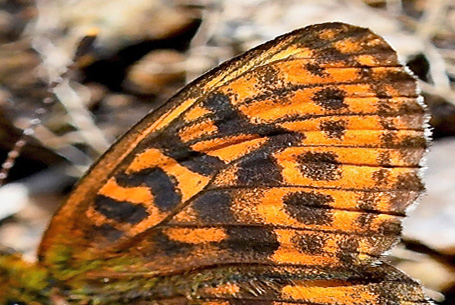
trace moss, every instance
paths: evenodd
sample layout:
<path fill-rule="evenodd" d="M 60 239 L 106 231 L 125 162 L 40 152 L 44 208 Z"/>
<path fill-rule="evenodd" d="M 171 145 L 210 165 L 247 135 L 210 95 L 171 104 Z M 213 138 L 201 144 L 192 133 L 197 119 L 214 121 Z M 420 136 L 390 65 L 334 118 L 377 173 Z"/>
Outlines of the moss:
<path fill-rule="evenodd" d="M 25 262 L 19 254 L 9 254 L 7 255 L 0 255 L 0 304 L 6 304 L 8 301 L 13 302 L 24 302 L 31 305 L 39 305 L 50 304 L 49 297 L 51 291 L 49 274 L 44 268 L 36 264 Z"/>

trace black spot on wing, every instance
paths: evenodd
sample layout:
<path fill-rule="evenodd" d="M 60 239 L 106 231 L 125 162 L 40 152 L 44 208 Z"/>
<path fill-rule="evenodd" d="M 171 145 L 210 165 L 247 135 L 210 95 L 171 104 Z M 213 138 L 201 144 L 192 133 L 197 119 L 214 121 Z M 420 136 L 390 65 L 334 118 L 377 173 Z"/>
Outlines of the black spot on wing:
<path fill-rule="evenodd" d="M 233 107 L 228 95 L 219 93 L 212 93 L 203 103 L 204 107 L 211 110 L 212 114 L 210 115 L 214 123 L 217 127 L 218 132 L 218 136 L 227 136 L 245 134 L 254 134 L 260 136 L 273 136 L 278 134 L 289 133 L 288 131 L 272 124 L 253 124 L 239 111 Z"/>
<path fill-rule="evenodd" d="M 300 222 L 309 225 L 327 225 L 331 223 L 332 219 L 332 215 L 328 204 L 334 200 L 330 195 L 319 194 L 314 192 L 296 192 L 288 194 L 282 199 L 286 210 L 289 214 Z"/>
<path fill-rule="evenodd" d="M 284 148 L 298 144 L 305 136 L 297 133 L 281 132 L 274 134 L 270 134 L 266 144 L 265 144 L 259 149 L 245 156 L 238 164 L 237 177 L 238 175 L 238 183 L 242 185 L 258 186 L 265 185 L 275 185 L 280 184 L 283 180 L 281 172 L 282 168 L 271 155 L 272 153 Z"/>
<path fill-rule="evenodd" d="M 223 242 L 225 247 L 231 251 L 238 254 L 242 253 L 246 255 L 256 255 L 263 258 L 271 255 L 278 249 L 280 245 L 275 234 L 272 229 L 261 227 L 228 227 L 226 231 L 228 238 Z"/>
<path fill-rule="evenodd" d="M 371 211 L 375 210 L 379 200 L 378 196 L 374 193 L 370 192 L 364 192 L 359 195 L 357 207 L 365 211 Z"/>
<path fill-rule="evenodd" d="M 238 183 L 242 185 L 256 186 L 265 185 L 276 185 L 282 182 L 283 178 L 281 174 L 281 170 L 280 166 L 276 163 L 275 159 L 268 153 L 264 151 L 259 151 L 255 153 L 252 153 L 241 160 L 238 165 L 237 176 Z"/>
<path fill-rule="evenodd" d="M 394 130 L 392 129 L 397 129 L 393 121 L 393 117 L 389 117 L 387 118 L 381 118 L 379 123 L 381 124 L 382 128 L 387 129 Z"/>
<path fill-rule="evenodd" d="M 358 227 L 364 230 L 369 230 L 369 228 L 370 226 L 377 217 L 377 214 L 369 213 L 362 213 L 356 218 L 356 222 L 358 225 Z"/>
<path fill-rule="evenodd" d="M 389 148 L 393 148 L 396 147 L 395 141 L 396 141 L 397 136 L 397 132 L 395 131 L 386 131 L 388 132 L 384 132 L 381 136 L 381 140 L 383 147 Z"/>
<path fill-rule="evenodd" d="M 148 144 L 152 147 L 158 148 L 164 153 L 192 171 L 204 175 L 209 176 L 224 166 L 224 163 L 216 157 L 210 156 L 193 150 L 184 143 L 181 140 L 178 135 L 178 129 L 171 126 L 154 138 L 153 139 L 153 143 Z"/>
<path fill-rule="evenodd" d="M 141 142 L 135 150 L 137 152 L 143 151 L 150 148 L 156 148 L 190 170 L 197 173 L 207 176 L 211 175 L 218 170 L 225 166 L 224 162 L 217 158 L 191 149 L 188 144 L 182 142 L 179 136 L 179 131 L 183 124 L 183 120 L 175 120 L 163 130 L 156 134 L 153 134 Z"/>
<path fill-rule="evenodd" d="M 298 145 L 305 137 L 303 134 L 290 132 L 281 132 L 281 131 L 274 134 L 269 135 L 270 137 L 267 142 L 262 149 L 263 150 L 271 151 L 275 152 L 283 148 Z"/>
<path fill-rule="evenodd" d="M 157 252 L 161 252 L 168 256 L 180 255 L 184 255 L 189 254 L 194 247 L 194 245 L 177 241 L 171 239 L 165 234 L 161 230 L 153 232 L 152 239 L 156 246 L 155 248 Z"/>
<path fill-rule="evenodd" d="M 220 134 L 224 134 L 229 135 L 236 134 L 245 129 L 249 125 L 232 106 L 232 105 L 228 96 L 220 93 L 216 93 L 209 96 L 203 103 L 204 107 L 211 110 L 216 125 Z"/>
<path fill-rule="evenodd" d="M 346 131 L 347 124 L 346 121 L 342 120 L 327 120 L 321 122 L 320 127 L 321 129 L 328 137 L 333 138 L 341 139 L 344 135 Z"/>
<path fill-rule="evenodd" d="M 328 110 L 337 110 L 348 107 L 348 105 L 344 101 L 346 94 L 344 91 L 336 88 L 328 87 L 330 88 L 325 88 L 318 91 L 314 94 L 312 98 L 315 103 Z"/>
<path fill-rule="evenodd" d="M 321 234 L 300 234 L 293 236 L 292 241 L 298 248 L 300 252 L 307 254 L 314 255 L 318 255 L 324 253 L 324 247 L 326 243 L 327 237 Z"/>
<path fill-rule="evenodd" d="M 132 186 L 149 186 L 154 197 L 154 203 L 160 211 L 165 212 L 171 211 L 181 202 L 181 195 L 177 187 L 177 183 L 174 178 L 169 176 L 160 168 L 149 168 L 139 172 L 127 175 L 128 174 L 121 174 L 116 177 L 119 184 L 131 187 Z"/>
<path fill-rule="evenodd" d="M 341 178 L 340 164 L 337 160 L 337 154 L 329 152 L 318 153 L 308 152 L 303 154 L 298 157 L 298 161 L 300 162 L 300 170 L 303 176 L 307 177 L 314 180 L 321 181 L 330 181 L 337 180 Z"/>
<path fill-rule="evenodd" d="M 190 153 L 191 157 L 180 162 L 180 164 L 192 171 L 206 176 L 210 176 L 216 172 L 216 170 L 221 169 L 225 165 L 222 161 L 215 157 L 207 155 L 203 153 L 193 151 Z"/>
<path fill-rule="evenodd" d="M 232 200 L 231 196 L 228 191 L 224 190 L 210 190 L 205 193 L 196 199 L 193 204 L 194 209 L 197 213 L 202 222 L 206 224 L 218 224 L 229 223 L 234 221 L 234 217 L 230 208 L 231 206 Z"/>
<path fill-rule="evenodd" d="M 108 197 L 99 195 L 95 198 L 94 205 L 94 209 L 108 218 L 116 221 L 122 223 L 136 224 L 142 221 L 149 215 L 146 210 L 144 206 L 140 204 L 133 204 L 129 202 L 125 201 L 117 201 Z"/>
<path fill-rule="evenodd" d="M 121 238 L 122 237 L 124 233 L 108 224 L 103 224 L 99 226 L 93 226 L 90 234 L 103 236 L 108 242 L 114 242 Z"/>
<path fill-rule="evenodd" d="M 386 167 L 391 165 L 391 156 L 389 151 L 384 151 L 386 152 L 381 152 L 377 158 L 377 162 L 382 166 L 386 166 Z"/>
<path fill-rule="evenodd" d="M 391 99 L 383 99 L 385 98 L 381 99 L 376 103 L 377 110 L 377 114 L 382 117 L 388 117 L 392 115 L 396 115 L 401 113 L 400 112 L 399 110 L 397 114 L 397 112 L 392 105 L 392 103 Z"/>
<path fill-rule="evenodd" d="M 312 74 L 318 76 L 318 77 L 322 77 L 326 76 L 326 74 L 325 69 L 319 64 L 313 63 L 309 63 L 304 66 L 304 68 L 307 70 Z"/>
<path fill-rule="evenodd" d="M 372 177 L 378 185 L 387 185 L 389 181 L 389 179 L 390 173 L 388 169 L 384 168 L 381 168 L 372 173 Z"/>

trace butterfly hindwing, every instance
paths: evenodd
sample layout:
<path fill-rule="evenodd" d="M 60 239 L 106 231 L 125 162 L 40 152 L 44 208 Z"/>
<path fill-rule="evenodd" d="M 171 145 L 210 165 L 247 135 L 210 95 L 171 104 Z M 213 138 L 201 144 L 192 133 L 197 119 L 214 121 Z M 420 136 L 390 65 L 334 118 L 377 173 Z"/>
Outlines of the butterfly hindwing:
<path fill-rule="evenodd" d="M 395 53 L 382 38 L 365 29 L 340 23 L 328 23 L 308 27 L 282 36 L 220 66 L 187 86 L 161 109 L 149 115 L 115 145 L 81 182 L 54 218 L 41 246 L 40 255 L 42 263 L 54 268 L 53 275 L 70 286 L 77 281 L 86 281 L 88 291 L 101 291 L 109 301 L 160 301 L 164 304 L 386 304 L 420 304 L 426 302 L 419 285 L 392 267 L 379 263 L 379 257 L 397 242 L 406 208 L 415 200 L 422 188 L 419 176 L 419 163 L 426 146 L 423 124 L 424 112 L 416 90 L 416 82 L 400 64 Z M 400 289 L 392 288 L 395 282 L 400 282 Z M 122 284 L 122 278 L 128 278 L 129 285 Z"/>

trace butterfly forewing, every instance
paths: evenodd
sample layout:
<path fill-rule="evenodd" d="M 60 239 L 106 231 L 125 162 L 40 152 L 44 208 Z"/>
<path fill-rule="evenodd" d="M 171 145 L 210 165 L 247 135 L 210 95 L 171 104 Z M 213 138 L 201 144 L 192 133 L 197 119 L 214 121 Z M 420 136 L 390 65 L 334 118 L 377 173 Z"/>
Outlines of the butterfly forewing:
<path fill-rule="evenodd" d="M 379 257 L 397 242 L 406 208 L 415 200 L 422 188 L 419 176 L 419 163 L 426 146 L 423 124 L 424 112 L 416 92 L 416 82 L 399 63 L 395 53 L 383 39 L 366 29 L 339 23 L 329 23 L 312 26 L 284 35 L 222 65 L 187 86 L 161 109 L 149 115 L 116 144 L 86 176 L 54 218 L 41 246 L 40 256 L 42 263 L 52 268 L 53 275 L 70 287 L 84 278 L 87 291 L 104 295 L 104 301 L 152 302 L 158 300 L 164 304 L 420 304 L 426 302 L 419 285 L 392 267 L 379 263 Z"/>

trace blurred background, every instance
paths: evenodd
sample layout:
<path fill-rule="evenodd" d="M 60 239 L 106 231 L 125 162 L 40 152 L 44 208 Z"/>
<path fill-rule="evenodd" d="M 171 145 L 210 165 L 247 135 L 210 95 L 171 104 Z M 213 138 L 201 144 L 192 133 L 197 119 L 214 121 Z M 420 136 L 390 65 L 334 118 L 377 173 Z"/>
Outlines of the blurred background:
<path fill-rule="evenodd" d="M 221 62 L 292 29 L 326 21 L 342 21 L 370 28 L 387 39 L 419 79 L 419 83 L 429 109 L 434 140 L 428 153 L 425 179 L 427 191 L 406 221 L 403 240 L 387 259 L 413 277 L 418 279 L 428 288 L 428 294 L 440 304 L 455 305 L 455 0 L 321 0 L 317 1 L 295 0 L 129 0 L 0 0 L 0 160 L 5 160 L 22 133 L 31 123 L 34 128 L 0 192 L 0 249 L 12 248 L 25 254 L 26 259 L 33 260 L 40 237 L 55 209 L 68 193 L 75 182 L 112 142 L 147 113 L 165 102 L 177 89 Z M 51 103 L 49 90 L 56 81 L 59 85 L 53 92 L 56 98 Z M 99 36 L 93 41 L 91 35 L 96 32 Z M 76 52 L 78 61 L 72 63 Z"/>

